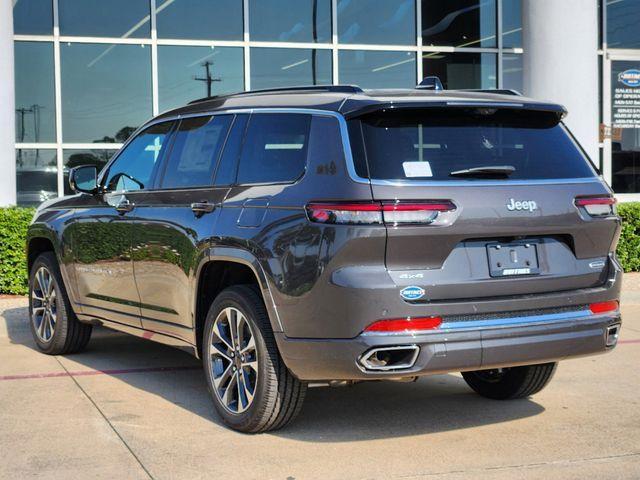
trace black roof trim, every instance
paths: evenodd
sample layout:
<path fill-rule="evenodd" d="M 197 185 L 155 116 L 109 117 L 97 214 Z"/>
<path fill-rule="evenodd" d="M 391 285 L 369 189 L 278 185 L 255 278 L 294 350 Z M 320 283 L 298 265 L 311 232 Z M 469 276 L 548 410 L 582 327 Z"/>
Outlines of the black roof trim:
<path fill-rule="evenodd" d="M 262 89 L 231 93 L 231 94 L 211 96 L 212 97 L 206 97 L 189 102 L 188 105 L 191 105 L 211 100 L 233 97 L 247 96 L 274 93 L 305 92 L 320 93 L 324 92 L 352 94 L 363 93 L 363 91 L 359 86 L 353 85 L 311 85 L 307 86 L 280 87 L 267 89 Z"/>

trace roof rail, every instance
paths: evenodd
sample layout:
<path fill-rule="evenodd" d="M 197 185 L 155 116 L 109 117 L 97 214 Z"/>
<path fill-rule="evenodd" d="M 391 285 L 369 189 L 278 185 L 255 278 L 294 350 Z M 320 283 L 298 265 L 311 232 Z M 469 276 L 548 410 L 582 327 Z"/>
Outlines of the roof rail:
<path fill-rule="evenodd" d="M 470 92 L 489 93 L 500 94 L 505 95 L 522 96 L 522 93 L 514 89 L 460 89 L 456 91 L 460 91 Z"/>
<path fill-rule="evenodd" d="M 247 95 L 269 93 L 304 92 L 320 92 L 343 93 L 362 93 L 363 91 L 359 86 L 353 85 L 310 85 L 308 86 L 278 87 L 274 88 L 253 90 L 213 96 L 201 98 L 187 103 L 190 105 L 209 100 L 231 97 Z"/>

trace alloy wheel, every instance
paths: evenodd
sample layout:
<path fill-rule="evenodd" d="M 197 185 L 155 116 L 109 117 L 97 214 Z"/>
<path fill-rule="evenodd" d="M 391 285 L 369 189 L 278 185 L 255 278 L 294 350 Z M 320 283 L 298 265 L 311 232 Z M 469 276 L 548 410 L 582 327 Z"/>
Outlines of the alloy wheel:
<path fill-rule="evenodd" d="M 37 271 L 34 277 L 31 293 L 32 309 L 32 320 L 35 332 L 39 340 L 46 343 L 52 340 L 57 321 L 57 298 L 53 278 L 48 269 L 44 267 L 40 267 Z"/>
<path fill-rule="evenodd" d="M 240 414 L 247 410 L 252 403 L 256 392 L 258 377 L 258 363 L 255 337 L 250 324 L 242 312 L 232 307 L 227 307 L 219 313 L 214 322 L 209 339 L 210 352 L 209 359 L 209 367 L 216 396 L 225 409 L 234 414 Z"/>

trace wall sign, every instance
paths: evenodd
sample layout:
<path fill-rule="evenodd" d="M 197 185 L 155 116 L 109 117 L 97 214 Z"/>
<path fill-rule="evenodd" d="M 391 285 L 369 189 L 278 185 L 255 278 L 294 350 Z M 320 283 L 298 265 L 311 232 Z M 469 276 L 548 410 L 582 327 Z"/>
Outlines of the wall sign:
<path fill-rule="evenodd" d="M 613 75 L 612 116 L 613 128 L 634 129 L 640 129 L 640 69 L 634 68 L 630 68 Z"/>

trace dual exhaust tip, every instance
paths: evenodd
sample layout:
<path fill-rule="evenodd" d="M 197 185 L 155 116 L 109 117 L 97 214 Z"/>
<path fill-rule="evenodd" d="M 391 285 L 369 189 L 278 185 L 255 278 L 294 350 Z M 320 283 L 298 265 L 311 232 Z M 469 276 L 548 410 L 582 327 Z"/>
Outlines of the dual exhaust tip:
<path fill-rule="evenodd" d="M 420 348 L 416 345 L 406 345 L 404 346 L 396 346 L 375 348 L 368 351 L 359 359 L 359 366 L 368 371 L 392 371 L 409 369 L 413 367 L 419 354 Z"/>

